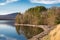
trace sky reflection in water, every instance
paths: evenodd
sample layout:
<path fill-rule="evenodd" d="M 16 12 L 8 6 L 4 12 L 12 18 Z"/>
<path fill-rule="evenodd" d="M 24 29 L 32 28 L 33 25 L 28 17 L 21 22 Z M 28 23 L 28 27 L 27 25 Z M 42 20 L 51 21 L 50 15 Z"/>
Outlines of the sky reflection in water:
<path fill-rule="evenodd" d="M 22 35 L 18 35 L 14 26 L 9 23 L 11 23 L 14 22 L 9 20 L 9 21 L 4 20 L 0 20 L 0 40 L 25 40 L 27 39 L 23 36 L 25 35 L 20 34 Z M 7 24 L 8 22 L 9 24 Z"/>

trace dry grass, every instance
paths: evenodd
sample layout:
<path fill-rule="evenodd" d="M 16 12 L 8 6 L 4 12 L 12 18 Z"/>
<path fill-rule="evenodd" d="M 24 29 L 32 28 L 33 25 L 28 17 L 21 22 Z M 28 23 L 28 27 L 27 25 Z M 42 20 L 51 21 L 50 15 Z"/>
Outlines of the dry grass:
<path fill-rule="evenodd" d="M 47 35 L 40 40 L 60 40 L 60 24 L 55 27 L 57 28 L 55 28 Z"/>

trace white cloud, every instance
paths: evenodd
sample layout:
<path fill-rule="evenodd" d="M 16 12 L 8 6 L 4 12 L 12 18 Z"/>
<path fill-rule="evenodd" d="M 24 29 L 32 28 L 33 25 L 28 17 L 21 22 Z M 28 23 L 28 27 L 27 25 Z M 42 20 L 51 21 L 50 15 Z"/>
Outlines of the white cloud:
<path fill-rule="evenodd" d="M 5 2 L 1 3 L 0 4 L 1 5 L 5 5 L 9 3 L 19 1 L 17 0 L 6 0 Z"/>
<path fill-rule="evenodd" d="M 60 0 L 29 0 L 33 3 L 37 3 L 48 4 L 55 4 L 60 3 Z"/>

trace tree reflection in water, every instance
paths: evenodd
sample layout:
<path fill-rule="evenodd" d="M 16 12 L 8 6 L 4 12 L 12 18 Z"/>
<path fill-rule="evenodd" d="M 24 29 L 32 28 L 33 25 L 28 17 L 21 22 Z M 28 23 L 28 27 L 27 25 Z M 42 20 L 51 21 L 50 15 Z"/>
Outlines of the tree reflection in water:
<path fill-rule="evenodd" d="M 28 39 L 42 32 L 43 31 L 45 31 L 41 28 L 37 27 L 33 27 L 29 26 L 31 27 L 27 26 L 16 26 L 16 30 L 19 35 L 21 34 L 25 35 Z"/>

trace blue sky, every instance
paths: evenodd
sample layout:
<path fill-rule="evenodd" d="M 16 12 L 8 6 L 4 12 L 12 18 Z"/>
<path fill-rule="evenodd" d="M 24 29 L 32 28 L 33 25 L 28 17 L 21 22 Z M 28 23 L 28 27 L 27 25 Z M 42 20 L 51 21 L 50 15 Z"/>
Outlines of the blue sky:
<path fill-rule="evenodd" d="M 54 6 L 60 6 L 60 0 L 0 0 L 0 15 L 4 15 L 12 13 L 19 12 L 23 13 L 24 12 L 29 8 L 37 6 L 44 6 L 48 8 Z"/>

